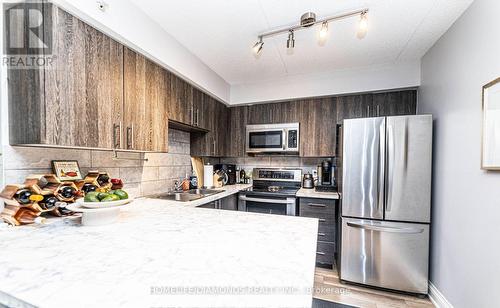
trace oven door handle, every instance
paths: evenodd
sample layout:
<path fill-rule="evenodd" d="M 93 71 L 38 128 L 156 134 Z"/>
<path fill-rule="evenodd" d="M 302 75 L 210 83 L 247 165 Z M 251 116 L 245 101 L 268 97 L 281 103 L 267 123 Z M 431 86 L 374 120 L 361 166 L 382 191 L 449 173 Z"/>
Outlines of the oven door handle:
<path fill-rule="evenodd" d="M 248 201 L 262 203 L 268 203 L 287 204 L 295 204 L 295 199 L 291 198 L 290 198 L 286 200 L 273 199 L 255 198 L 251 198 L 244 196 L 240 196 L 239 199 L 243 201 Z"/>

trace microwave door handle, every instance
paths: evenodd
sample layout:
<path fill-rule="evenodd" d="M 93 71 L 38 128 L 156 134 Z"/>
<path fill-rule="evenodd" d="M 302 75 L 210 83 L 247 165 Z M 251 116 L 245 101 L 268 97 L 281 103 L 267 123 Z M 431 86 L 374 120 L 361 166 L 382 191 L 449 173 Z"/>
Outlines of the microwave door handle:
<path fill-rule="evenodd" d="M 283 150 L 287 150 L 287 135 L 288 131 L 287 129 L 283 129 L 282 135 L 283 139 L 282 142 L 282 146 Z"/>

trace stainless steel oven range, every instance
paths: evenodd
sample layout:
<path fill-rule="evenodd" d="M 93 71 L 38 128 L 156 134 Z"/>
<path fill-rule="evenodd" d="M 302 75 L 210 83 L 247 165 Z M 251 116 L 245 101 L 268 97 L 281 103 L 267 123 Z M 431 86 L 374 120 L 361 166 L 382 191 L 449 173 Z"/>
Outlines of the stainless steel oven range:
<path fill-rule="evenodd" d="M 245 191 L 240 192 L 238 206 L 238 210 L 242 211 L 251 212 L 294 216 L 298 215 L 298 208 L 296 194 L 301 186 L 302 171 L 299 169 L 279 169 L 267 168 L 265 169 L 254 169 L 252 174 L 253 182 L 253 187 Z"/>

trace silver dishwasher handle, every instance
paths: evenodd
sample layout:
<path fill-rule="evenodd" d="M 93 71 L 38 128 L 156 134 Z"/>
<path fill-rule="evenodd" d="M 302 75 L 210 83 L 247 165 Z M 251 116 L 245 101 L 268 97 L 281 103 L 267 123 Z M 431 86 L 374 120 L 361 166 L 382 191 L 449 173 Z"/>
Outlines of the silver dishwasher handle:
<path fill-rule="evenodd" d="M 347 222 L 347 226 L 351 227 L 368 230 L 373 231 L 383 232 L 396 233 L 401 233 L 412 234 L 421 233 L 425 230 L 421 228 L 415 229 L 417 228 L 404 228 L 388 227 L 384 227 L 376 226 L 368 224 L 361 224 L 357 223 Z"/>
<path fill-rule="evenodd" d="M 293 199 L 286 200 L 272 199 L 256 198 L 252 198 L 244 196 L 240 196 L 239 199 L 243 201 L 248 201 L 262 203 L 268 203 L 287 204 L 295 204 L 295 200 Z"/>

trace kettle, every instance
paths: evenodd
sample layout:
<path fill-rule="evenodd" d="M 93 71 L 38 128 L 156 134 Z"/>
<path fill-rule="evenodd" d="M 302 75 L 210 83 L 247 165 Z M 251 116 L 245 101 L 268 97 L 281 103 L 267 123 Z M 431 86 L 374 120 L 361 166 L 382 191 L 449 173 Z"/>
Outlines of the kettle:
<path fill-rule="evenodd" d="M 314 181 L 313 176 L 309 173 L 305 173 L 307 174 L 304 174 L 302 183 L 302 187 L 306 189 L 310 189 L 314 188 Z"/>

